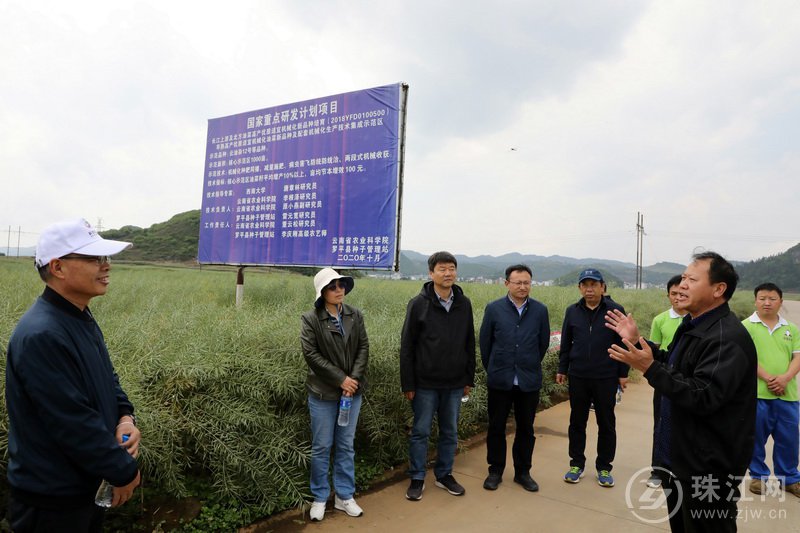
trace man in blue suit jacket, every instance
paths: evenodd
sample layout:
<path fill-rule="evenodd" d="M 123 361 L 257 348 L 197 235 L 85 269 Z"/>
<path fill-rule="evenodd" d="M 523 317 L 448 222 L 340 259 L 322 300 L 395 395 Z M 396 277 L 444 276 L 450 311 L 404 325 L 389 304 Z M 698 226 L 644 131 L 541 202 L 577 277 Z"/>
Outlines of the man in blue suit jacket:
<path fill-rule="evenodd" d="M 505 272 L 505 284 L 508 289 L 507 296 L 487 304 L 480 332 L 480 344 L 482 363 L 487 373 L 489 426 L 487 437 L 487 458 L 489 474 L 483 485 L 486 490 L 496 490 L 501 481 L 506 461 L 506 422 L 513 404 L 516 423 L 516 430 L 512 451 L 515 472 L 514 481 L 528 491 L 535 492 L 540 488 L 530 474 L 535 439 L 533 425 L 542 383 L 542 372 L 541 363 L 549 344 L 550 329 L 547 309 L 543 304 L 529 297 L 532 278 L 532 271 L 527 265 L 519 264 L 508 267 Z"/>

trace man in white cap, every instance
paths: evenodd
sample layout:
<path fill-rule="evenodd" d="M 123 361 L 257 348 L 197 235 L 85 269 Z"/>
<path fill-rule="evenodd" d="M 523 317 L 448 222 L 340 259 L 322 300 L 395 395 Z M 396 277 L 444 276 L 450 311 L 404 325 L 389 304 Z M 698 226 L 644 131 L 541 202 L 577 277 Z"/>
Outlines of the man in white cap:
<path fill-rule="evenodd" d="M 11 336 L 7 352 L 6 381 L 6 401 L 9 418 L 8 448 L 9 452 L 8 473 L 10 496 L 7 517 L 14 532 L 87 532 L 102 531 L 104 508 L 95 505 L 95 493 L 104 479 L 113 486 L 112 506 L 120 505 L 129 500 L 141 480 L 136 461 L 141 435 L 135 424 L 134 409 L 119 383 L 100 329 L 88 307 L 90 299 L 107 293 L 111 256 L 129 247 L 131 243 L 102 239 L 86 220 L 78 219 L 51 225 L 42 232 L 36 250 L 35 265 L 46 286 L 44 292 L 20 320 Z"/>

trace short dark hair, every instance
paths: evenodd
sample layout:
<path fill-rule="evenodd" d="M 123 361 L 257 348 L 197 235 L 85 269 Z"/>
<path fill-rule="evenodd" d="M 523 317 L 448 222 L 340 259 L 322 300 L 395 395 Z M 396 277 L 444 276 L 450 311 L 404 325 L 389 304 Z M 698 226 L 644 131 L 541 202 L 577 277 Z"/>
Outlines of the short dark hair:
<path fill-rule="evenodd" d="M 41 266 L 42 267 L 37 267 L 37 271 L 42 281 L 46 282 L 52 277 L 52 273 L 50 272 L 50 268 L 49 263 Z"/>
<path fill-rule="evenodd" d="M 532 271 L 530 267 L 524 264 L 516 264 L 510 266 L 506 268 L 505 273 L 505 279 L 509 281 L 510 274 L 517 271 L 523 271 L 528 273 L 532 278 Z"/>
<path fill-rule="evenodd" d="M 709 281 L 712 283 L 726 283 L 726 289 L 723 297 L 726 302 L 730 299 L 735 291 L 739 278 L 732 264 L 725 259 L 719 254 L 712 251 L 705 251 L 707 252 L 697 253 L 692 256 L 693 261 L 710 260 L 709 271 Z"/>
<path fill-rule="evenodd" d="M 428 264 L 429 272 L 433 272 L 437 264 L 442 263 L 452 263 L 457 269 L 457 261 L 454 255 L 446 251 L 440 251 L 432 254 L 428 259 Z"/>
<path fill-rule="evenodd" d="M 678 274 L 669 279 L 667 285 L 667 290 L 668 294 L 669 292 L 673 286 L 678 285 L 681 283 L 682 279 L 682 275 Z"/>
<path fill-rule="evenodd" d="M 778 293 L 781 300 L 783 294 L 781 289 L 775 284 L 770 282 L 766 282 L 768 283 L 763 283 L 757 286 L 754 290 L 754 296 L 758 297 L 757 296 L 759 291 L 774 291 Z"/>

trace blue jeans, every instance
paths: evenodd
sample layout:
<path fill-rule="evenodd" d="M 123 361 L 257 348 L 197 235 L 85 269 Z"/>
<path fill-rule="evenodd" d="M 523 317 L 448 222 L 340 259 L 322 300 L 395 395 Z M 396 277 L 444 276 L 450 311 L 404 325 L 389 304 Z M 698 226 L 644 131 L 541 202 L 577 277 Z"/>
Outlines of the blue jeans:
<path fill-rule="evenodd" d="M 351 499 L 355 492 L 354 438 L 363 395 L 358 394 L 353 397 L 350 413 L 349 426 L 337 426 L 338 410 L 338 401 L 320 400 L 309 395 L 308 401 L 311 423 L 312 443 L 310 487 L 315 502 L 326 502 L 330 495 L 330 486 L 328 478 L 331 448 L 334 448 L 333 480 L 334 491 L 342 499 Z"/>
<path fill-rule="evenodd" d="M 787 485 L 800 481 L 800 473 L 798 469 L 798 455 L 800 448 L 800 435 L 797 430 L 800 422 L 800 402 L 775 399 L 758 399 L 756 421 L 754 451 L 749 468 L 752 479 L 767 479 L 770 475 L 770 470 L 765 461 L 766 457 L 765 446 L 770 434 L 773 439 L 773 460 L 774 474 Z"/>
<path fill-rule="evenodd" d="M 434 389 L 417 389 L 412 403 L 414 419 L 409 448 L 410 463 L 409 474 L 412 480 L 424 480 L 426 469 L 428 442 L 432 427 L 433 415 L 437 414 L 439 433 L 436 462 L 434 468 L 436 480 L 452 472 L 458 440 L 457 426 L 463 388 L 438 390 Z"/>

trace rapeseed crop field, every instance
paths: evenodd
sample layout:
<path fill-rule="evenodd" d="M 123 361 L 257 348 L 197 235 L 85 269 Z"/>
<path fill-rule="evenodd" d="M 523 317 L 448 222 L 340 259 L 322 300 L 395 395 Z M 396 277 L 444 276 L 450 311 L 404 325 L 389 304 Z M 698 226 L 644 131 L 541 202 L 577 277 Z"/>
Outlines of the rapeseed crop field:
<path fill-rule="evenodd" d="M 236 271 L 232 268 L 113 263 L 109 293 L 93 300 L 90 306 L 104 334 L 122 384 L 135 406 L 143 440 L 140 464 L 150 492 L 172 498 L 192 496 L 217 501 L 238 510 L 240 523 L 299 505 L 309 498 L 307 470 L 310 450 L 310 433 L 304 385 L 306 368 L 299 345 L 300 314 L 311 308 L 314 295 L 312 278 L 276 270 L 246 269 L 245 304 L 237 309 L 234 303 Z M 357 483 L 362 491 L 387 468 L 403 465 L 407 458 L 407 433 L 413 415 L 401 393 L 399 381 L 399 342 L 406 304 L 420 289 L 422 282 L 358 278 L 347 302 L 363 310 L 370 342 L 369 383 L 357 433 Z M 4 364 L 8 339 L 17 321 L 45 287 L 34 270 L 31 259 L 0 258 L 0 344 Z M 645 334 L 654 315 L 668 307 L 664 290 L 612 290 L 610 295 L 636 317 Z M 464 407 L 459 429 L 462 439 L 482 431 L 486 422 L 484 375 L 479 361 L 473 397 Z M 565 308 L 579 299 L 577 287 L 533 287 L 531 295 L 549 308 L 551 330 L 560 330 Z M 504 285 L 460 283 L 474 304 L 476 333 L 480 326 L 485 304 L 506 294 Z M 0 414 L 0 497 L 6 494 L 7 419 L 3 402 Z M 545 361 L 544 406 L 559 388 L 553 383 L 558 351 L 551 351 Z M 745 293 L 735 297 L 733 308 L 742 318 L 751 312 L 751 298 Z"/>

